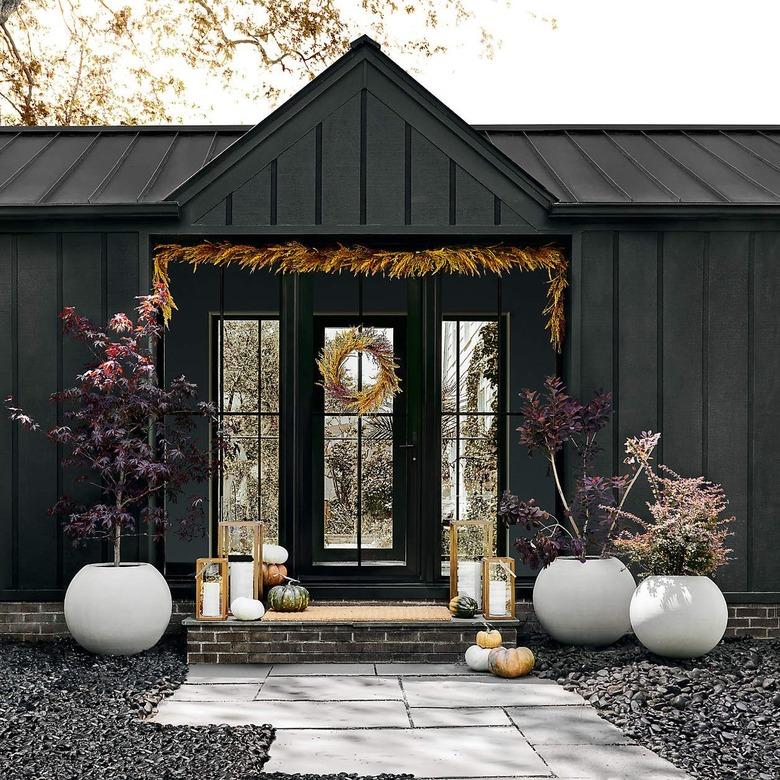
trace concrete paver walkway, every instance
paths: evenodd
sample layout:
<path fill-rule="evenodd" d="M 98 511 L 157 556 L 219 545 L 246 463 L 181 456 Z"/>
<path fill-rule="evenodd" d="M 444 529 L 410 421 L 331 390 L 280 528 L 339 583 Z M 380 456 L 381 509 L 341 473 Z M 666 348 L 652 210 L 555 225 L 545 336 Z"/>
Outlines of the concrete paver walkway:
<path fill-rule="evenodd" d="M 265 771 L 290 773 L 356 773 L 363 776 L 383 773 L 408 773 L 420 778 L 573 778 L 652 780 L 678 780 L 688 776 L 647 749 L 633 743 L 581 698 L 551 681 L 530 677 L 510 681 L 470 671 L 466 666 L 438 664 L 350 664 L 206 665 L 192 665 L 186 684 L 160 704 L 156 719 L 159 723 L 201 725 L 220 723 L 234 725 L 271 723 L 278 730 Z"/>

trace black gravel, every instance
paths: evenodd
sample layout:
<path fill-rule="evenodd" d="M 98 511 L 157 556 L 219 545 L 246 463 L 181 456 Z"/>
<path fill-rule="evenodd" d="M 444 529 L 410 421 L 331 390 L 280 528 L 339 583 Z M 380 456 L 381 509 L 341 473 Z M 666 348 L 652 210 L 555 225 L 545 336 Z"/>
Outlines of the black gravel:
<path fill-rule="evenodd" d="M 256 776 L 268 759 L 268 749 L 275 735 L 272 726 L 212 727 L 165 726 L 143 720 L 163 697 L 171 695 L 185 678 L 186 666 L 179 643 L 164 643 L 148 652 L 128 658 L 97 657 L 86 653 L 68 640 L 45 645 L 0 643 L 0 776 L 10 778 L 56 778 L 60 780 L 99 778 L 146 780 L 201 777 L 208 778 L 240 778 Z"/>
<path fill-rule="evenodd" d="M 737 639 L 724 641 L 707 656 L 687 661 L 676 661 L 651 655 L 633 639 L 625 639 L 609 648 L 589 649 L 563 647 L 544 637 L 536 637 L 527 643 L 537 655 L 537 670 L 540 676 L 554 679 L 569 690 L 579 693 L 595 707 L 604 718 L 622 729 L 625 734 L 700 780 L 734 779 L 777 780 L 780 776 L 780 641 L 774 640 Z"/>

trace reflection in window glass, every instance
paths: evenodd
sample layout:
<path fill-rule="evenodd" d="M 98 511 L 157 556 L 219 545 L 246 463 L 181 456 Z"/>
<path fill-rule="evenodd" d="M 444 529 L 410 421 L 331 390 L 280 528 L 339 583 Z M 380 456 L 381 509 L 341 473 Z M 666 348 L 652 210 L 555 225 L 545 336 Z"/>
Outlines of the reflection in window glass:
<path fill-rule="evenodd" d="M 324 438 L 324 548 L 329 549 L 358 549 L 388 550 L 393 548 L 393 403 L 391 399 L 375 413 L 359 416 L 345 412 L 338 400 L 325 393 Z M 356 353 L 349 356 L 345 364 L 347 379 L 357 389 L 375 381 L 377 368 L 372 358 Z M 324 329 L 326 344 L 346 328 L 329 327 Z M 392 344 L 394 328 L 377 328 Z"/>
<path fill-rule="evenodd" d="M 453 319 L 442 322 L 441 407 L 441 463 L 442 555 L 442 575 L 449 574 L 449 524 L 454 520 L 495 520 L 497 500 L 498 460 L 498 330 L 496 321 L 459 320 Z"/>
<path fill-rule="evenodd" d="M 223 353 L 218 363 L 218 385 L 222 390 L 222 411 L 226 425 L 232 433 L 235 449 L 225 461 L 222 474 L 220 519 L 227 521 L 260 520 L 265 523 L 265 539 L 271 543 L 278 543 L 279 462 L 279 321 L 275 319 L 243 318 L 224 318 L 222 339 Z"/>

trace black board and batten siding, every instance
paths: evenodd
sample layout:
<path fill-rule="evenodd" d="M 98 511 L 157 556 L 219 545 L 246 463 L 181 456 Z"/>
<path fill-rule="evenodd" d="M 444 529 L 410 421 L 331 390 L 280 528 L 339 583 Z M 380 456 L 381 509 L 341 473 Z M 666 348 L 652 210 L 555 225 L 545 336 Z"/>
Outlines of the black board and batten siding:
<path fill-rule="evenodd" d="M 780 321 L 780 233 L 741 231 L 622 231 L 596 230 L 583 232 L 573 270 L 573 296 L 577 296 L 576 315 L 570 329 L 571 368 L 583 393 L 599 387 L 613 391 L 617 408 L 600 464 L 608 471 L 622 464 L 624 439 L 645 429 L 663 431 L 657 459 L 682 473 L 700 474 L 723 484 L 730 501 L 729 512 L 736 517 L 730 542 L 733 560 L 716 578 L 723 589 L 734 594 L 767 594 L 767 600 L 776 600 L 780 585 L 780 494 L 776 474 L 780 451 Z"/>
<path fill-rule="evenodd" d="M 0 235 L 0 358 L 3 398 L 10 395 L 46 429 L 62 421 L 61 412 L 48 400 L 51 393 L 70 385 L 89 357 L 85 347 L 62 335 L 58 313 L 69 304 L 99 323 L 117 311 L 129 311 L 139 290 L 139 238 L 135 232 L 105 233 L 26 232 Z M 41 435 L 19 430 L 0 414 L 0 469 L 0 595 L 22 593 L 30 597 L 56 595 L 84 563 L 100 559 L 103 553 L 98 542 L 75 548 L 47 510 L 63 491 L 77 499 L 88 500 L 91 492 L 81 484 L 77 485 L 59 463 L 61 453 Z M 126 554 L 136 559 L 142 553 L 138 537 L 128 537 Z"/>

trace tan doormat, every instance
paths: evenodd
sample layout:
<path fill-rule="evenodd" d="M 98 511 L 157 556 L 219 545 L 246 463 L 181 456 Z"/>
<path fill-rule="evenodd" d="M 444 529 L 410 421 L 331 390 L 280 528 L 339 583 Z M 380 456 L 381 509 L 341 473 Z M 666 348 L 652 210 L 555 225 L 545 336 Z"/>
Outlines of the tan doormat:
<path fill-rule="evenodd" d="M 380 606 L 365 605 L 361 606 L 311 606 L 303 612 L 279 612 L 268 610 L 262 618 L 262 622 L 433 622 L 449 622 L 451 618 L 448 608 L 443 606 Z"/>

